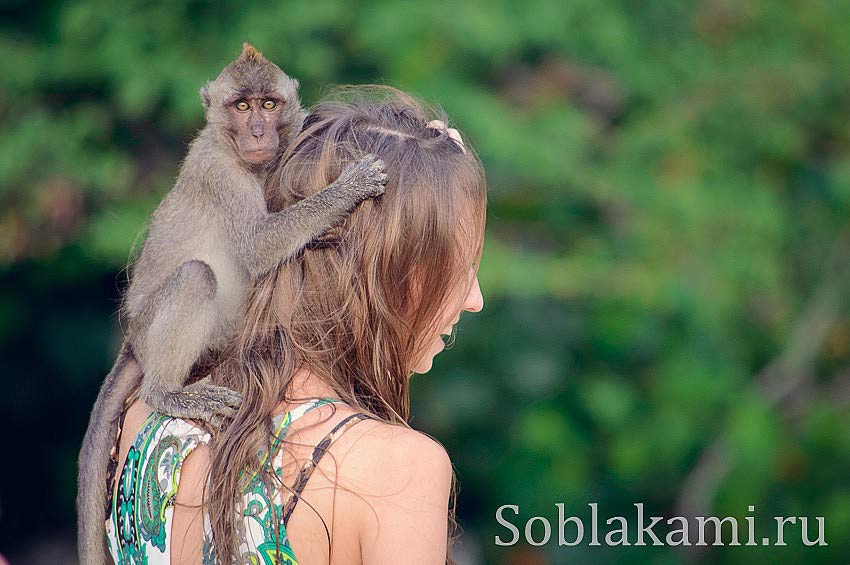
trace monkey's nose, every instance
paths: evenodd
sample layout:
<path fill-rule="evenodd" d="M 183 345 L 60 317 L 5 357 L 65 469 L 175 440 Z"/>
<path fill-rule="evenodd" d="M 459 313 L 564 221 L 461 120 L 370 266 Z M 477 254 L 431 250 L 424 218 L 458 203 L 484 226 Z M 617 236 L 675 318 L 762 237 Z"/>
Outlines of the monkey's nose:
<path fill-rule="evenodd" d="M 252 126 L 251 131 L 252 135 L 258 140 L 259 140 L 263 137 L 264 133 L 264 128 L 262 124 L 254 124 L 256 125 Z"/>

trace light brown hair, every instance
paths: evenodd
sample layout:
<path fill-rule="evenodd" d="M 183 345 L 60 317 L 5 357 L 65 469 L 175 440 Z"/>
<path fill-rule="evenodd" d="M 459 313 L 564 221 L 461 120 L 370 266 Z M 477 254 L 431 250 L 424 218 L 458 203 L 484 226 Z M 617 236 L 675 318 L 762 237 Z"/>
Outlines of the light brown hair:
<path fill-rule="evenodd" d="M 257 280 L 249 299 L 244 326 L 232 352 L 238 369 L 227 384 L 243 394 L 243 404 L 231 425 L 218 434 L 212 445 L 209 508 L 217 559 L 228 564 L 236 557 L 235 535 L 242 497 L 240 472 L 259 472 L 274 490 L 284 488 L 270 471 L 261 467 L 257 451 L 271 447 L 271 420 L 279 403 L 286 399 L 292 374 L 303 367 L 320 376 L 347 404 L 392 425 L 409 426 L 409 376 L 428 345 L 440 334 L 440 314 L 447 305 L 459 311 L 481 257 L 486 215 L 486 186 L 483 168 L 471 147 L 464 149 L 443 130 L 426 126 L 431 119 L 445 117 L 406 94 L 388 87 L 347 87 L 315 106 L 304 122 L 303 129 L 287 149 L 270 179 L 267 194 L 271 209 L 280 209 L 322 189 L 335 179 L 346 165 L 371 152 L 384 160 L 388 178 L 383 196 L 363 202 L 342 224 L 292 260 Z M 455 532 L 453 479 L 449 542 Z"/>

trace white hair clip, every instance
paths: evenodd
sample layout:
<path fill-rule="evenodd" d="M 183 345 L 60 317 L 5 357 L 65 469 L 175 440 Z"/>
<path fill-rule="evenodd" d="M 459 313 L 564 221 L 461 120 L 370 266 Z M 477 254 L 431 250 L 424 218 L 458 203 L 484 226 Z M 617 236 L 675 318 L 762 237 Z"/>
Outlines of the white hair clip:
<path fill-rule="evenodd" d="M 466 153 L 466 149 L 461 137 L 457 129 L 451 128 L 447 128 L 445 123 L 440 120 L 433 120 L 427 123 L 427 127 L 437 129 L 445 130 L 450 138 L 454 140 L 457 143 L 464 153 Z"/>

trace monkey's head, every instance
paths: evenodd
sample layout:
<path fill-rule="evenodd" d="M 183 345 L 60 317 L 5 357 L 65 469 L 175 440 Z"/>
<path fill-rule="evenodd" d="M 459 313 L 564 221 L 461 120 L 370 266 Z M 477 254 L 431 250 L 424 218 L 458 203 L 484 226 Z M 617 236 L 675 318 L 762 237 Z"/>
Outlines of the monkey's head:
<path fill-rule="evenodd" d="M 298 81 L 288 76 L 277 66 L 263 57 L 259 51 L 248 43 L 244 43 L 241 55 L 223 69 L 216 79 L 207 83 L 200 91 L 208 124 L 219 128 L 231 139 L 238 154 L 250 165 L 262 165 L 275 159 L 300 129 L 303 113 L 297 93 Z"/>

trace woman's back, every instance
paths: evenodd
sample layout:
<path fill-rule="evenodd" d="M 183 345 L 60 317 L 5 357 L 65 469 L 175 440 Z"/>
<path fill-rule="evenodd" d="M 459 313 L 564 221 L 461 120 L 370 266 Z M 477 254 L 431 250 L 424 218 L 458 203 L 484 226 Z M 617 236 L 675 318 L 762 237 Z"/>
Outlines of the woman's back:
<path fill-rule="evenodd" d="M 285 438 L 286 448 L 280 450 L 281 440 L 273 442 L 272 467 L 283 485 L 269 494 L 258 476 L 249 482 L 243 498 L 244 510 L 239 531 L 240 554 L 259 563 L 328 563 L 328 535 L 333 541 L 332 563 L 422 563 L 442 561 L 445 552 L 448 499 L 451 480 L 451 464 L 443 448 L 428 437 L 413 430 L 376 421 L 331 398 L 316 398 L 287 407 L 272 421 L 276 438 Z M 120 440 L 119 467 L 108 526 L 110 551 L 117 563 L 215 563 L 208 521 L 201 507 L 209 464 L 209 434 L 190 422 L 157 414 L 139 400 L 128 409 Z M 283 526 L 277 530 L 275 516 Z M 280 548 L 279 558 L 275 560 L 276 547 Z M 292 494 L 300 491 L 303 500 Z"/>

